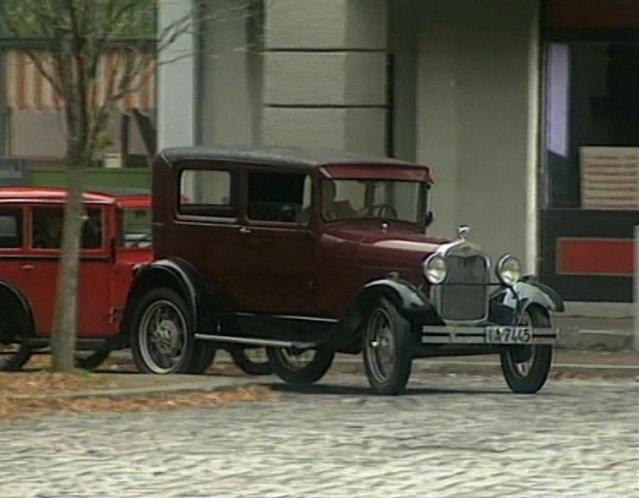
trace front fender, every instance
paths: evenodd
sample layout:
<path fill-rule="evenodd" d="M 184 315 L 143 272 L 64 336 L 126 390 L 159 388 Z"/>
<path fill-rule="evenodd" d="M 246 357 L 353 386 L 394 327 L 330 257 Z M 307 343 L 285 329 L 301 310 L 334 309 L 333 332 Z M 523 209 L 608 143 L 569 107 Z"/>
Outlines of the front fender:
<path fill-rule="evenodd" d="M 493 297 L 492 304 L 501 307 L 506 307 L 520 317 L 531 305 L 540 306 L 549 311 L 560 312 L 564 311 L 565 307 L 563 300 L 556 291 L 538 280 L 535 277 L 527 276 L 509 288 L 502 290 Z"/>

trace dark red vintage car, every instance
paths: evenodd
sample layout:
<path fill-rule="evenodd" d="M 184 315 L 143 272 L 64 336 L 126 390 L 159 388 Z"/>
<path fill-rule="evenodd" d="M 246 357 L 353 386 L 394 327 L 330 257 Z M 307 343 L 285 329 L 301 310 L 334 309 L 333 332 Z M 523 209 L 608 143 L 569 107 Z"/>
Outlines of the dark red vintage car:
<path fill-rule="evenodd" d="M 336 352 L 363 355 L 368 381 L 376 393 L 396 394 L 405 388 L 414 358 L 453 355 L 499 354 L 507 383 L 514 392 L 532 393 L 540 389 L 547 380 L 556 333 L 550 326 L 550 312 L 564 309 L 560 296 L 532 276 L 522 277 L 518 259 L 505 254 L 495 265 L 481 247 L 469 240 L 467 227 L 461 227 L 453 241 L 428 237 L 425 232 L 433 216 L 428 207 L 432 180 L 428 167 L 400 161 L 286 149 L 235 149 L 179 148 L 166 150 L 156 158 L 153 168 L 153 235 L 156 260 L 142 267 L 136 276 L 126 308 L 125 325 L 130 332 L 133 357 L 140 370 L 158 373 L 200 371 L 213 347 L 266 347 L 274 372 L 287 382 L 305 384 L 317 381 L 328 370 Z"/>
<path fill-rule="evenodd" d="M 47 347 L 52 328 L 56 287 L 59 266 L 62 217 L 67 190 L 54 188 L 16 187 L 1 187 L 0 192 L 0 370 L 14 370 L 20 368 L 34 352 Z M 104 360 L 112 348 L 126 347 L 129 337 L 121 332 L 120 321 L 133 276 L 134 265 L 153 260 L 151 245 L 151 198 L 149 192 L 137 189 L 121 189 L 109 191 L 89 192 L 84 195 L 85 219 L 82 229 L 79 282 L 79 323 L 77 347 L 86 353 L 78 352 L 78 363 L 85 368 L 94 368 Z"/>

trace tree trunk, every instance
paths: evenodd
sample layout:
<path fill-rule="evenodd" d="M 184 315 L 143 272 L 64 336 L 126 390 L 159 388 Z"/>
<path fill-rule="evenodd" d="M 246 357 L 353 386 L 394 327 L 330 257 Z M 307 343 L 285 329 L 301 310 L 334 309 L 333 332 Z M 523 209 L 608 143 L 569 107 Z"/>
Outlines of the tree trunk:
<path fill-rule="evenodd" d="M 79 154 L 70 153 L 71 164 L 68 184 L 69 190 L 64 216 L 62 248 L 62 254 L 58 277 L 55 308 L 55 320 L 51 344 L 53 356 L 52 370 L 58 372 L 73 372 L 75 365 L 74 359 L 75 341 L 77 336 L 78 298 L 78 280 L 80 239 L 83 214 L 83 206 L 82 197 L 86 164 Z"/>

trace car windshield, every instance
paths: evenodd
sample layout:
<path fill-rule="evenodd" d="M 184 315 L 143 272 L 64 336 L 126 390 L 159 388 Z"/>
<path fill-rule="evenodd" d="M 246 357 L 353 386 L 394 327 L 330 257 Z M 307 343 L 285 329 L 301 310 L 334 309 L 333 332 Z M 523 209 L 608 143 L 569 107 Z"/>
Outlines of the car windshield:
<path fill-rule="evenodd" d="M 152 243 L 151 208 L 139 208 L 126 208 L 122 209 L 122 219 L 121 246 L 127 248 L 141 248 L 150 247 Z"/>
<path fill-rule="evenodd" d="M 349 179 L 327 179 L 322 182 L 322 216 L 325 221 L 335 221 L 362 218 L 394 219 L 414 223 L 419 223 L 423 221 L 427 210 L 427 185 L 421 182 L 372 179 L 353 180 Z"/>

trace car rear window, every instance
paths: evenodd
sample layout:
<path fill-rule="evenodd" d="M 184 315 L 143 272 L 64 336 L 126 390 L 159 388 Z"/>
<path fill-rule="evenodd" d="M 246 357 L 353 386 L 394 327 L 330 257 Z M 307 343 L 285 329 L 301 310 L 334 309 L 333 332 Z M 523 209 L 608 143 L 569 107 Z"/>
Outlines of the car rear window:
<path fill-rule="evenodd" d="M 237 191 L 235 178 L 231 172 L 222 170 L 197 170 L 186 169 L 181 172 L 180 183 L 179 212 L 183 214 L 222 217 L 237 217 Z"/>

